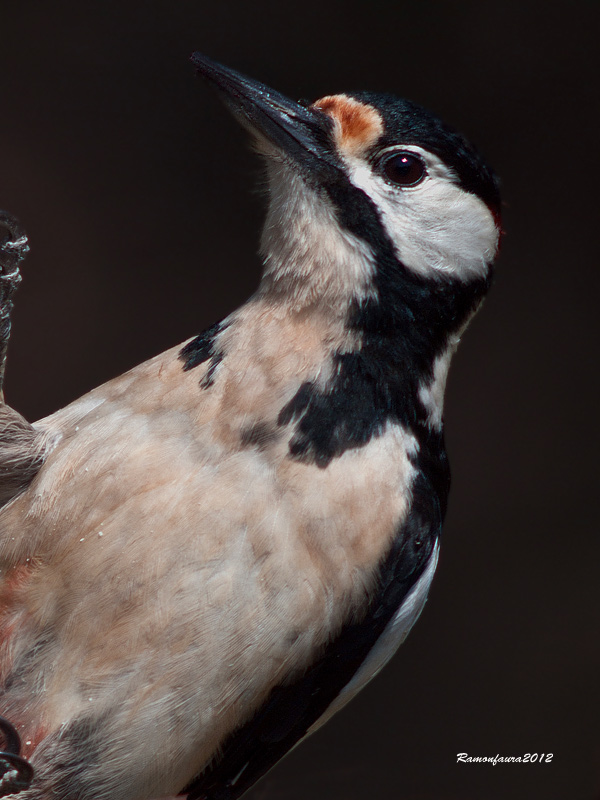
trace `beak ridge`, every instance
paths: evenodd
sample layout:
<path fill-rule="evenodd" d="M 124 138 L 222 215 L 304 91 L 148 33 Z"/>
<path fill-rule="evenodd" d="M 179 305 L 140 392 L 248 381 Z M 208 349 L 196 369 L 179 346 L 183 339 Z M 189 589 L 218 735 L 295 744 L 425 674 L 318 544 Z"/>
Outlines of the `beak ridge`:
<path fill-rule="evenodd" d="M 254 132 L 265 138 L 276 147 L 301 165 L 307 161 L 314 167 L 335 164 L 330 142 L 331 119 L 318 109 L 307 108 L 262 84 L 216 62 L 196 51 L 190 58 L 200 75 L 209 81 L 218 91 L 236 116 L 241 117 L 241 121 Z"/>

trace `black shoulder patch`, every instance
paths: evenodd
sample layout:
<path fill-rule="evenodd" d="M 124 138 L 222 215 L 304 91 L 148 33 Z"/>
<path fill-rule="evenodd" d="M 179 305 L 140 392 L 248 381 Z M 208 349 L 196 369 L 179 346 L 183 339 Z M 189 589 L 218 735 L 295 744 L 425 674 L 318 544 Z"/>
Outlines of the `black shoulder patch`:
<path fill-rule="evenodd" d="M 432 312 L 426 315 L 419 307 L 420 298 L 411 296 L 410 285 L 396 286 L 389 280 L 385 288 L 392 300 L 364 304 L 352 310 L 348 327 L 360 332 L 362 343 L 356 351 L 333 354 L 332 376 L 324 388 L 311 381 L 303 383 L 294 396 L 279 412 L 278 425 L 283 426 L 294 423 L 295 429 L 289 444 L 290 457 L 323 468 L 347 450 L 363 446 L 384 431 L 387 422 L 400 424 L 419 438 L 427 433 L 428 413 L 420 398 L 422 383 L 432 379 L 435 360 L 445 345 L 448 331 L 452 329 L 452 318 L 461 320 L 466 317 L 474 300 L 470 295 L 465 302 L 459 291 L 455 297 L 451 286 L 432 287 L 426 300 Z M 404 302 L 393 302 L 395 293 L 404 295 Z M 401 274 L 396 281 L 401 284 Z"/>
<path fill-rule="evenodd" d="M 191 800 L 236 800 L 292 748 L 322 715 L 359 668 L 393 616 L 425 570 L 441 531 L 443 498 L 439 498 L 427 479 L 421 473 L 413 485 L 411 509 L 380 569 L 378 587 L 372 594 L 360 620 L 349 622 L 324 650 L 310 669 L 293 684 L 276 687 L 252 719 L 231 735 L 222 748 L 222 756 L 181 792 Z"/>
<path fill-rule="evenodd" d="M 381 433 L 386 422 L 391 416 L 408 424 L 414 415 L 410 407 L 411 394 L 406 391 L 394 392 L 380 374 L 383 365 L 372 359 L 361 350 L 353 353 L 335 354 L 334 359 L 334 379 L 330 387 L 323 389 L 310 382 L 303 383 L 294 397 L 280 411 L 277 423 L 282 426 L 296 421 L 296 429 L 289 446 L 291 457 L 323 468 L 348 449 L 364 446 L 375 435 Z"/>
<path fill-rule="evenodd" d="M 183 364 L 184 371 L 190 370 L 211 359 L 206 373 L 200 383 L 201 388 L 207 388 L 211 386 L 214 380 L 214 373 L 218 365 L 223 360 L 223 353 L 216 347 L 216 337 L 228 327 L 228 323 L 220 321 L 211 326 L 181 349 L 179 357 Z"/>

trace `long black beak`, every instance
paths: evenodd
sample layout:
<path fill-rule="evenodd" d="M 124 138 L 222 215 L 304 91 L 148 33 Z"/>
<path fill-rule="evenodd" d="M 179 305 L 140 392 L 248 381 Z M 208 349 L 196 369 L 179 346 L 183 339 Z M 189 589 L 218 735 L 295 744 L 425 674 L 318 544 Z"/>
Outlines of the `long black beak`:
<path fill-rule="evenodd" d="M 332 150 L 330 137 L 331 119 L 321 111 L 307 108 L 260 83 L 214 61 L 197 52 L 192 55 L 191 60 L 200 74 L 215 86 L 235 115 L 241 118 L 242 123 L 289 156 L 300 165 L 308 163 L 313 169 L 325 166 L 337 166 Z"/>

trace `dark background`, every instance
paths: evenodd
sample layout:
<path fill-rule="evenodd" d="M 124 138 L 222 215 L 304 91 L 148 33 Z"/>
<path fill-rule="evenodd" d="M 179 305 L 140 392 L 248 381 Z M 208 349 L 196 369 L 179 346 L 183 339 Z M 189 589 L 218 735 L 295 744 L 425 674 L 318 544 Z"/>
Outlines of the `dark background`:
<path fill-rule="evenodd" d="M 305 0 L 301 3 L 111 0 L 3 3 L 0 8 L 0 206 L 20 216 L 33 245 L 17 300 L 6 385 L 7 401 L 31 419 L 40 418 L 122 371 L 199 331 L 240 304 L 256 287 L 260 266 L 256 251 L 264 203 L 257 188 L 260 169 L 240 130 L 187 62 L 196 48 L 295 97 L 312 98 L 347 89 L 391 90 L 429 106 L 476 141 L 503 178 L 506 234 L 494 289 L 458 352 L 449 386 L 445 420 L 454 481 L 439 568 L 425 612 L 397 658 L 347 709 L 282 763 L 248 796 L 254 800 L 362 800 L 367 797 L 406 800 L 592 800 L 600 796 L 598 569 L 600 547 L 595 515 L 598 477 L 597 373 L 598 331 L 598 124 L 597 3 L 438 2 L 380 3 Z M 475 755 L 555 753 L 551 763 L 500 766 L 456 764 L 458 751 Z"/>

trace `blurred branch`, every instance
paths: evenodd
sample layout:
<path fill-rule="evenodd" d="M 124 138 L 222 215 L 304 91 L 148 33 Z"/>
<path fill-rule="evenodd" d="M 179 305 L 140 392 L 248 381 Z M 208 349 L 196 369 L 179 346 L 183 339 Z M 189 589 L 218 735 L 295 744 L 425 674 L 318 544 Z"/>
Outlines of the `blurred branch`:
<path fill-rule="evenodd" d="M 28 239 L 16 218 L 6 212 L 0 210 L 0 401 L 3 401 L 3 386 L 7 349 L 11 328 L 11 316 L 13 305 L 13 296 L 21 280 L 19 265 L 29 251 Z"/>

